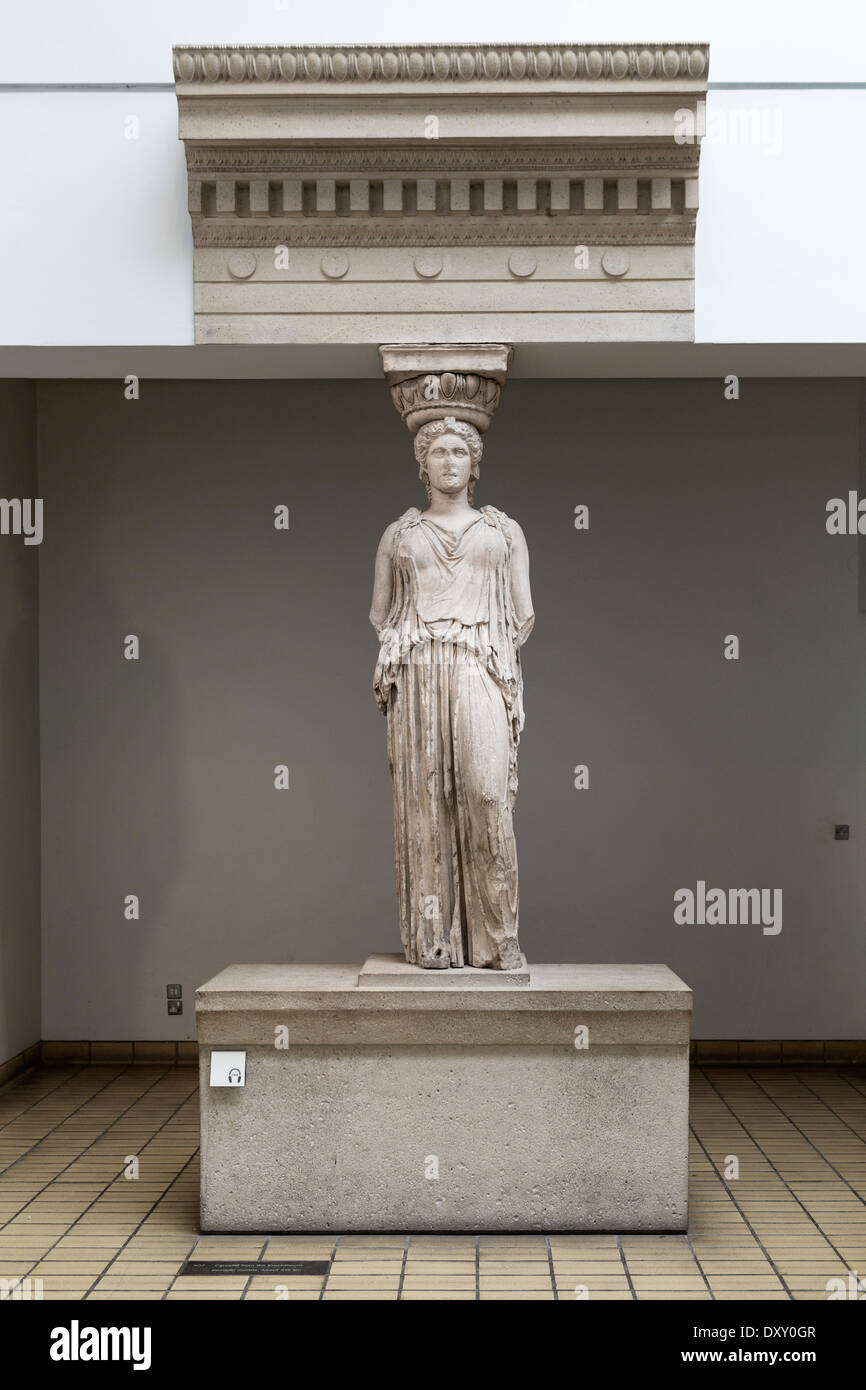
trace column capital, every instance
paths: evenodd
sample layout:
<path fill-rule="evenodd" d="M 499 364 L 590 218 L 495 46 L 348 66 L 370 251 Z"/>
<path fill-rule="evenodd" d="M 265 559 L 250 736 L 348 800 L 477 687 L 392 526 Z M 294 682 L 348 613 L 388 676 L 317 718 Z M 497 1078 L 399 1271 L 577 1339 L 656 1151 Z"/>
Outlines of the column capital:
<path fill-rule="evenodd" d="M 413 435 L 423 424 L 450 416 L 471 424 L 483 434 L 489 427 L 498 405 L 512 356 L 512 349 L 509 345 L 488 343 L 458 344 L 387 344 L 379 347 L 386 381 L 390 387 L 393 403 Z"/>

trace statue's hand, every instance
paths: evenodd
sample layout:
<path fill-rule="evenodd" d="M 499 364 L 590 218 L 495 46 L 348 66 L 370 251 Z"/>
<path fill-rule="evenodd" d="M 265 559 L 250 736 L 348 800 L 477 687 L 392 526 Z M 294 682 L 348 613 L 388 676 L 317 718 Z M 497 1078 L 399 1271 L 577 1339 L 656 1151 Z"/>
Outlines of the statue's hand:
<path fill-rule="evenodd" d="M 379 630 L 380 648 L 374 674 L 374 693 L 378 707 L 383 714 L 387 714 L 393 680 L 393 676 L 390 669 L 395 655 L 399 658 L 399 642 L 398 635 L 394 628 L 386 625 Z"/>

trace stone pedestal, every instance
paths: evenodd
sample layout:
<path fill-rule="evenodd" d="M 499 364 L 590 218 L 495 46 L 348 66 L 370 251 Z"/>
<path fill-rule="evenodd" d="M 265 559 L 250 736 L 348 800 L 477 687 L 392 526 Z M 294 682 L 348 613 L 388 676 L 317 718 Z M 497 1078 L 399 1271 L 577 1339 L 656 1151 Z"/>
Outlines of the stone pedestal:
<path fill-rule="evenodd" d="M 357 966 L 231 966 L 197 991 L 196 1007 L 201 1058 L 201 1224 L 204 1231 L 683 1231 L 687 1221 L 689 988 L 665 966 L 532 966 L 529 982 L 437 982 L 454 971 L 419 971 L 419 986 L 389 981 L 380 956 L 368 962 L 362 987 Z M 244 1087 L 212 1088 L 209 1084 L 211 1050 L 246 1051 Z"/>

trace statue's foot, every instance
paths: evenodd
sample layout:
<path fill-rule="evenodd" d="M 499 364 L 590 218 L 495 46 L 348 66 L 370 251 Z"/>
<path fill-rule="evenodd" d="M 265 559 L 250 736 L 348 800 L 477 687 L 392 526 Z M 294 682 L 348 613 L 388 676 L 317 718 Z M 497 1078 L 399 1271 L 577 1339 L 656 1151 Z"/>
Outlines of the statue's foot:
<path fill-rule="evenodd" d="M 437 947 L 432 951 L 424 955 L 417 963 L 427 969 L 446 969 L 451 967 L 451 957 L 449 948 L 443 945 Z"/>
<path fill-rule="evenodd" d="M 492 967 L 504 971 L 518 971 L 522 965 L 522 956 L 516 940 L 511 939 L 504 942 L 499 950 L 497 959 L 492 963 Z"/>

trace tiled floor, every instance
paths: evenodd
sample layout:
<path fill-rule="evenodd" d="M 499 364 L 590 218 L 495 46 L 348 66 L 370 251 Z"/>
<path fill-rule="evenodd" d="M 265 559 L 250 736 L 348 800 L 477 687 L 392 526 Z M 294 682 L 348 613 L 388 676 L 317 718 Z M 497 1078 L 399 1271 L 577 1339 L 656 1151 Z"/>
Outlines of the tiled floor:
<path fill-rule="evenodd" d="M 30 1294 L 50 1299 L 208 1299 L 553 1300 L 632 1300 L 827 1299 L 829 1279 L 866 1278 L 866 1069 L 698 1067 L 692 1074 L 691 1210 L 689 1235 L 359 1236 L 198 1236 L 197 1068 L 135 1065 L 38 1068 L 0 1091 L 0 1281 L 0 1298 L 28 1278 Z M 196 1259 L 327 1260 L 326 1276 L 179 1276 L 181 1265 L 193 1252 Z M 736 1158 L 740 1175 L 724 1180 Z"/>

